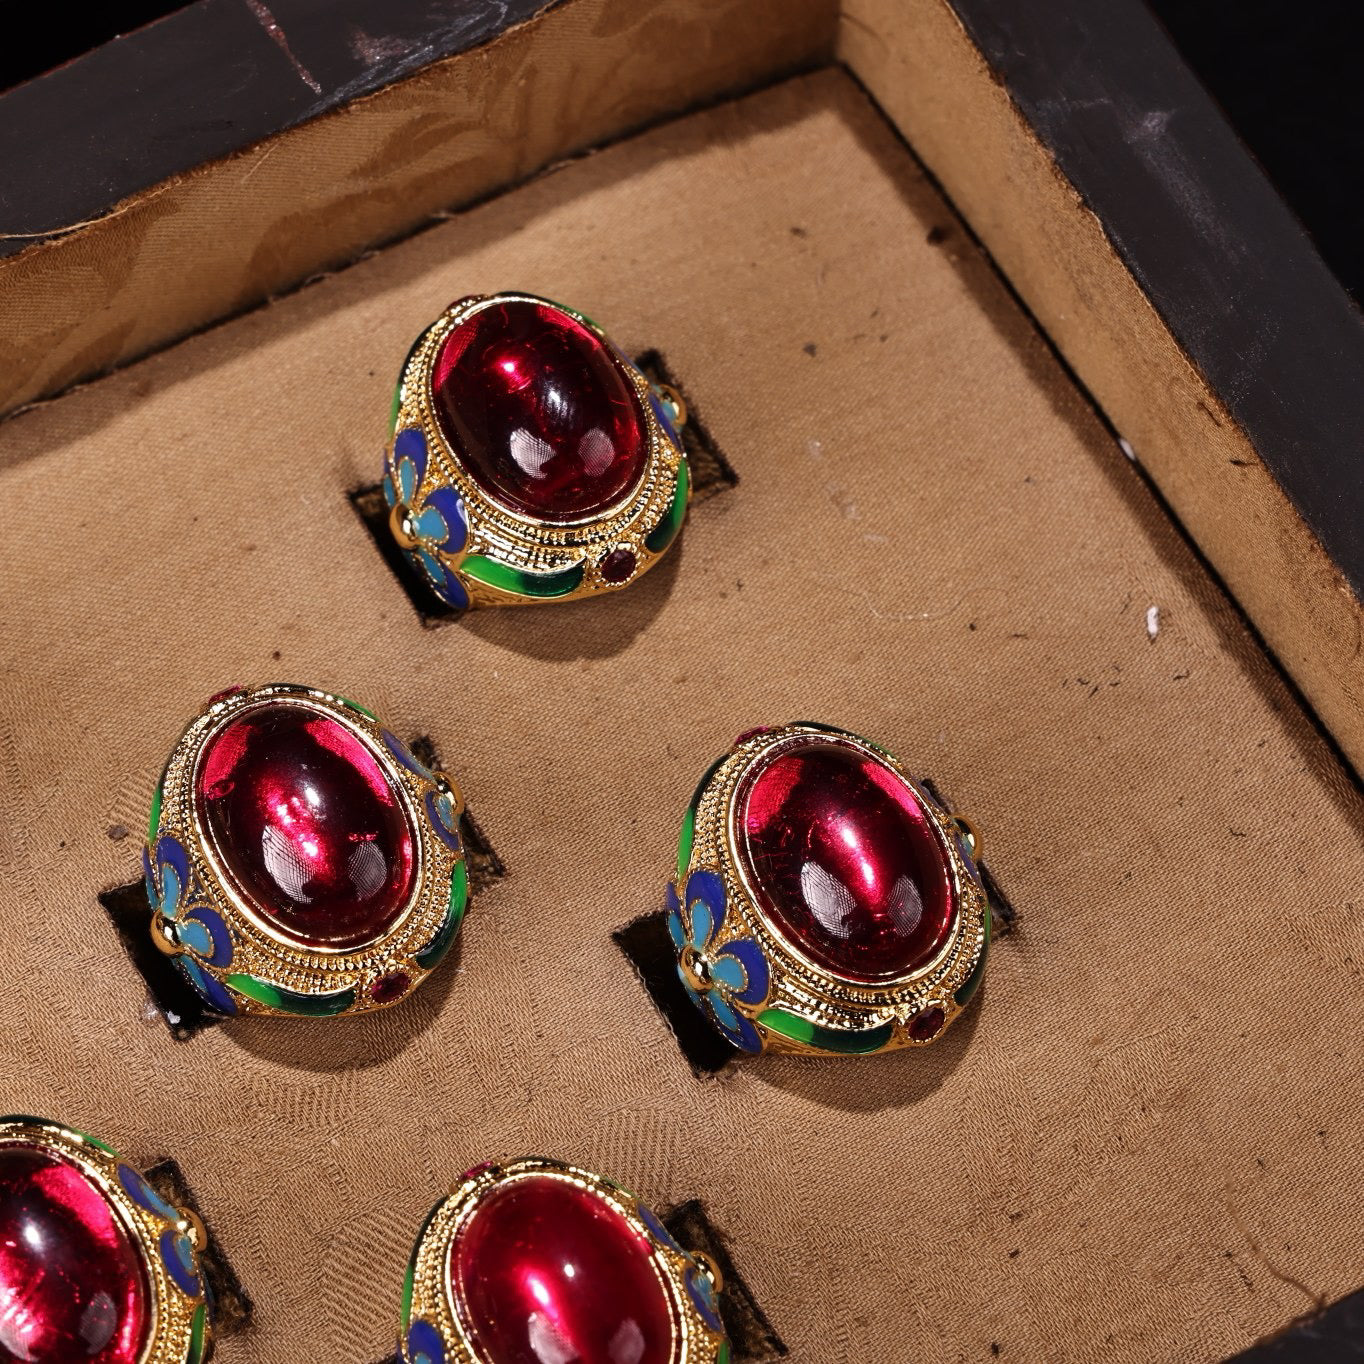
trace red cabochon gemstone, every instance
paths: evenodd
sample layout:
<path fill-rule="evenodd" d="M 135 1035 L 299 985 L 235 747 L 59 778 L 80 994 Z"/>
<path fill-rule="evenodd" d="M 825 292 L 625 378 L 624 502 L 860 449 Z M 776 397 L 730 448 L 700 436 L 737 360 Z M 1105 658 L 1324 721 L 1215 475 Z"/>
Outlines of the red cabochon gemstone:
<path fill-rule="evenodd" d="M 549 522 L 570 522 L 598 515 L 617 503 L 640 481 L 647 459 L 646 426 L 638 400 L 619 363 L 601 338 L 568 314 L 548 304 L 510 300 L 484 309 L 457 327 L 442 341 L 433 368 L 432 393 L 438 423 L 471 477 L 496 501 L 519 513 Z"/>
<path fill-rule="evenodd" d="M 0 1364 L 139 1364 L 152 1321 L 150 1288 L 142 1256 L 108 1200 L 80 1168 L 51 1153 L 29 1147 L 8 1146 L 0 1150 Z"/>
<path fill-rule="evenodd" d="M 486 1364 L 667 1364 L 673 1355 L 673 1308 L 666 1288 L 652 1260 L 649 1242 L 612 1207 L 596 1194 L 554 1176 L 530 1175 L 495 1188 L 485 1195 L 451 1246 L 449 1270 L 453 1301 L 478 1355 Z"/>
<path fill-rule="evenodd" d="M 271 703 L 243 712 L 211 736 L 203 749 L 195 784 L 196 803 L 215 850 L 234 887 L 264 920 L 304 946 L 348 950 L 382 937 L 402 915 L 412 894 L 415 872 L 414 834 L 395 791 L 372 752 L 338 721 L 301 704 Z"/>
<path fill-rule="evenodd" d="M 955 908 L 949 859 L 917 794 L 888 764 L 853 747 L 831 740 L 814 739 L 783 750 L 748 776 L 738 798 L 739 851 L 757 900 L 779 930 L 807 959 L 841 977 L 873 984 L 909 974 L 928 964 L 946 944 L 954 923 Z"/>

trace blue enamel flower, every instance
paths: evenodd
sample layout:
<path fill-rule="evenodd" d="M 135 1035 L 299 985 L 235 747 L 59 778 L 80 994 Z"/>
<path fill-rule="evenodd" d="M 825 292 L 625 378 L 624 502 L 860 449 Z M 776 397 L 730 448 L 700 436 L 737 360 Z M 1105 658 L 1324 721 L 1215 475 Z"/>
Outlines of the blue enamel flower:
<path fill-rule="evenodd" d="M 668 438 L 681 450 L 682 440 L 674 420 L 673 408 L 663 397 L 657 388 L 651 385 L 649 396 L 652 410 Z"/>
<path fill-rule="evenodd" d="M 459 812 L 451 793 L 437 785 L 437 774 L 418 759 L 408 746 L 390 731 L 382 730 L 383 742 L 393 756 L 401 765 L 430 784 L 424 798 L 424 806 L 429 820 L 438 837 L 454 852 L 460 852 L 462 845 L 459 829 Z"/>
<path fill-rule="evenodd" d="M 405 1358 L 406 1364 L 445 1364 L 446 1356 L 443 1341 L 439 1333 L 431 1323 L 419 1317 L 411 1323 L 406 1340 Z"/>
<path fill-rule="evenodd" d="M 382 485 L 389 508 L 401 505 L 411 513 L 407 525 L 412 543 L 401 545 L 410 562 L 442 600 L 459 610 L 468 607 L 468 593 L 458 576 L 448 567 L 444 556 L 457 556 L 467 542 L 467 518 L 463 502 L 454 489 L 444 485 L 433 488 L 418 500 L 428 463 L 428 450 L 424 434 L 418 428 L 405 428 L 396 435 Z"/>
<path fill-rule="evenodd" d="M 724 1327 L 719 1312 L 718 1297 L 714 1283 L 709 1274 L 701 1265 L 694 1263 L 686 1270 L 686 1283 L 689 1295 L 698 1312 L 709 1327 L 716 1332 L 723 1333 Z"/>
<path fill-rule="evenodd" d="M 175 961 L 197 994 L 216 1011 L 233 1015 L 237 1010 L 232 996 L 204 967 L 223 969 L 230 965 L 234 955 L 232 936 L 220 915 L 207 904 L 197 900 L 191 877 L 189 855 L 184 845 L 171 834 L 161 834 L 151 849 L 144 849 L 143 858 L 147 892 L 153 911 L 161 916 L 168 937 L 182 950 Z"/>
<path fill-rule="evenodd" d="M 711 1329 L 723 1335 L 724 1328 L 719 1312 L 718 1296 L 714 1282 L 707 1270 L 682 1247 L 660 1219 L 649 1208 L 637 1203 L 637 1214 L 654 1239 L 673 1251 L 687 1257 L 689 1263 L 685 1272 L 685 1280 L 688 1292 L 698 1312 Z"/>
<path fill-rule="evenodd" d="M 668 929 L 679 956 L 679 976 L 693 1001 L 732 1045 L 750 1053 L 761 1051 L 761 1037 L 751 1021 L 737 1006 L 759 1006 L 768 996 L 770 980 L 769 967 L 758 943 L 749 936 L 731 940 L 716 948 L 726 916 L 726 899 L 722 878 L 713 870 L 697 869 L 687 879 L 683 900 L 679 900 L 676 887 L 670 883 L 667 890 Z"/>
<path fill-rule="evenodd" d="M 180 1229 L 182 1213 L 158 1194 L 140 1173 L 121 1163 L 118 1168 L 118 1178 L 125 1191 L 143 1209 L 171 1224 L 163 1230 L 159 1239 L 160 1254 L 169 1277 L 185 1295 L 194 1298 L 203 1295 L 204 1286 L 197 1267 L 193 1242 L 190 1236 Z"/>
<path fill-rule="evenodd" d="M 680 1254 L 687 1254 L 682 1248 L 662 1221 L 647 1206 L 637 1202 L 636 1207 L 638 1216 L 655 1240 L 672 1250 Z"/>

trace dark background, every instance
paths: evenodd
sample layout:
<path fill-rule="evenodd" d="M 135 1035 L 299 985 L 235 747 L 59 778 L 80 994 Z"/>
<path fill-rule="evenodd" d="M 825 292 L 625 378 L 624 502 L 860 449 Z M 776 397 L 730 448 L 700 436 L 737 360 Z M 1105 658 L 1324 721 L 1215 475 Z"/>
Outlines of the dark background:
<path fill-rule="evenodd" d="M 1364 83 L 1359 72 L 1364 50 L 1364 5 L 1323 0 L 1148 0 L 1190 65 L 1226 111 L 1234 127 L 1315 239 L 1321 254 L 1358 303 L 1364 298 Z"/>
<path fill-rule="evenodd" d="M 44 73 L 104 43 L 186 6 L 176 0 L 110 0 L 99 6 L 69 8 L 51 4 L 35 5 L 17 0 L 0 0 L 0 13 L 6 18 L 7 39 L 0 47 L 0 91 Z"/>

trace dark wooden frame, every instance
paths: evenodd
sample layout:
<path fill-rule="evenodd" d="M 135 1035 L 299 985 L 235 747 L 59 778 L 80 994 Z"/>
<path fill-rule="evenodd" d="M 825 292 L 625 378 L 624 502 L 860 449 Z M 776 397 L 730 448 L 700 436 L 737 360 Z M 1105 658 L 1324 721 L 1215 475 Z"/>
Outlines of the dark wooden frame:
<path fill-rule="evenodd" d="M 951 0 L 968 31 L 1055 162 L 1100 220 L 1123 261 L 1358 595 L 1364 595 L 1364 383 L 1364 319 L 1209 95 L 1177 54 L 1162 26 L 1139 0 L 1088 5 L 1072 0 Z"/>
<path fill-rule="evenodd" d="M 434 61 L 470 50 L 553 5 L 559 0 L 467 0 L 441 6 L 401 0 L 200 0 L 0 96 L 0 258 L 17 253 L 36 238 L 96 219 L 121 202 L 161 182 L 254 145 L 413 74 Z"/>

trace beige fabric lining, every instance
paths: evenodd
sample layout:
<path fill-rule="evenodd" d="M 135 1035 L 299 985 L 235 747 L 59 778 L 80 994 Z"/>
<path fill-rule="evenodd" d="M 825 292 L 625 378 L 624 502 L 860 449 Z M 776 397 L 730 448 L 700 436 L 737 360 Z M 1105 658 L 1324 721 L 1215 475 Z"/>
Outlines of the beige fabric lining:
<path fill-rule="evenodd" d="M 1293 1278 L 1330 1297 L 1357 1287 L 1359 1198 L 1361 802 L 1284 687 L 903 147 L 847 77 L 832 71 L 685 119 L 540 179 L 273 305 L 0 427 L 4 632 L 0 658 L 1 870 L 5 1107 L 49 1113 L 104 1135 L 139 1162 L 175 1155 L 259 1308 L 254 1332 L 222 1342 L 223 1364 L 369 1363 L 391 1349 L 404 1261 L 423 1212 L 462 1169 L 488 1156 L 543 1150 L 612 1174 L 658 1205 L 699 1196 L 798 1364 L 980 1360 L 1209 1360 L 1234 1351 L 1310 1306 Z M 401 734 L 430 734 L 509 870 L 472 908 L 460 958 L 404 1008 L 353 1023 L 242 1021 L 175 1045 L 146 1001 L 95 894 L 137 876 L 137 845 L 156 773 L 190 711 L 225 683 L 282 678 L 329 684 L 375 707 Z M 930 1052 L 824 1063 L 768 1058 L 704 1082 L 693 1077 L 609 933 L 658 901 L 686 796 L 709 759 L 752 723 L 822 717 L 876 736 L 924 769 L 984 830 L 990 862 L 1020 911 L 976 1013 Z M 671 562 L 620 598 L 422 628 L 345 497 L 376 474 L 391 387 L 410 337 L 454 295 L 501 286 L 537 290 L 582 306 L 632 351 L 658 346 L 740 474 L 740 486 L 698 507 Z"/>

